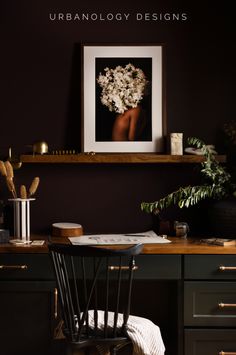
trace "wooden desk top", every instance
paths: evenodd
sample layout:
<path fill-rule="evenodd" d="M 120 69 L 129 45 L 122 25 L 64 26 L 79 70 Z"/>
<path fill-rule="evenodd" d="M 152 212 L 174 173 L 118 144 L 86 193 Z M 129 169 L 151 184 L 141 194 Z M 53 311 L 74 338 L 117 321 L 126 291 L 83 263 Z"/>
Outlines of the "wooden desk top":
<path fill-rule="evenodd" d="M 171 254 L 175 255 L 196 254 L 236 254 L 236 246 L 225 246 L 207 245 L 200 242 L 200 239 L 194 238 L 183 239 L 174 237 L 170 237 L 167 239 L 171 240 L 171 243 L 163 244 L 144 244 L 143 254 Z M 34 246 L 28 245 L 18 246 L 10 244 L 0 244 L 0 253 L 29 253 L 42 254 L 48 253 L 48 248 L 47 246 L 48 242 L 46 237 L 38 236 L 33 236 L 32 239 L 45 239 L 45 244 L 42 246 Z M 68 240 L 60 238 L 53 238 L 54 242 L 68 242 Z M 114 248 L 127 248 L 127 245 L 123 246 L 111 246 Z M 106 248 L 110 248 L 107 245 Z"/>

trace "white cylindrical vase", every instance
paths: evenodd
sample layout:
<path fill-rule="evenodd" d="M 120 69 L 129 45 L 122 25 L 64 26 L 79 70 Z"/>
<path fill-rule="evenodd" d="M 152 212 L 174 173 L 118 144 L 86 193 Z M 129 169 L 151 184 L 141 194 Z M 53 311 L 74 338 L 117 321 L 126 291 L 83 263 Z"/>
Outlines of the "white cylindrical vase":
<path fill-rule="evenodd" d="M 11 199 L 9 200 L 13 202 L 14 214 L 14 237 L 23 241 L 28 242 L 30 241 L 30 202 L 36 199 L 31 198 L 25 199 L 18 198 L 16 199 Z"/>

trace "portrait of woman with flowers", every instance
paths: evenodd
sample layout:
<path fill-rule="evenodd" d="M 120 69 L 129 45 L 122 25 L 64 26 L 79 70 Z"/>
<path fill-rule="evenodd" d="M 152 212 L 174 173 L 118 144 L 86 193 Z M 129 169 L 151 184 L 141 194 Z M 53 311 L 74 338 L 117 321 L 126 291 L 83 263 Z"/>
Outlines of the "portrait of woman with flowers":
<path fill-rule="evenodd" d="M 100 121 L 99 130 L 102 137 L 104 132 L 110 131 L 108 139 L 114 141 L 140 141 L 149 139 L 151 130 L 150 123 L 150 102 L 148 92 L 148 88 L 150 88 L 150 82 L 151 64 L 151 60 L 147 58 L 141 60 L 135 59 L 123 58 L 118 60 L 121 63 L 117 65 L 113 59 L 109 66 L 105 66 L 103 70 L 100 70 L 96 78 L 98 89 L 97 99 L 98 107 L 98 116 Z"/>
<path fill-rule="evenodd" d="M 83 44 L 82 49 L 82 97 L 81 106 L 82 152 L 136 153 L 153 152 L 164 152 L 164 139 L 166 132 L 165 90 L 163 70 L 163 46 L 159 44 Z"/>

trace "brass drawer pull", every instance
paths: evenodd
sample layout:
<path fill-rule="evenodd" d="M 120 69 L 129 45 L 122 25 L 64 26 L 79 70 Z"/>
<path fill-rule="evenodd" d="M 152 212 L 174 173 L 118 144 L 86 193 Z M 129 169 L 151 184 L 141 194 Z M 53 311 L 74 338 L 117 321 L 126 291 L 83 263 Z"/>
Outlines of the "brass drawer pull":
<path fill-rule="evenodd" d="M 54 318 L 57 319 L 58 315 L 58 291 L 56 287 L 54 290 Z"/>
<path fill-rule="evenodd" d="M 116 266 L 112 266 L 112 265 L 107 268 L 111 271 L 119 271 L 120 269 L 126 271 L 130 269 L 130 267 L 128 266 L 120 266 L 122 267 Z M 138 266 L 134 265 L 136 266 L 132 266 L 132 270 L 135 271 L 138 269 Z"/>
<path fill-rule="evenodd" d="M 220 350 L 219 355 L 236 355 L 236 352 L 227 352 L 221 351 Z"/>
<path fill-rule="evenodd" d="M 28 269 L 28 266 L 26 265 L 0 265 L 0 269 L 9 270 L 24 270 Z"/>
<path fill-rule="evenodd" d="M 228 304 L 226 303 L 222 303 L 222 302 L 218 304 L 219 309 L 220 308 L 235 307 L 236 307 L 236 304 L 232 303 Z"/>
<path fill-rule="evenodd" d="M 219 270 L 222 271 L 236 271 L 236 266 L 225 266 L 221 265 L 220 267 L 219 265 Z"/>

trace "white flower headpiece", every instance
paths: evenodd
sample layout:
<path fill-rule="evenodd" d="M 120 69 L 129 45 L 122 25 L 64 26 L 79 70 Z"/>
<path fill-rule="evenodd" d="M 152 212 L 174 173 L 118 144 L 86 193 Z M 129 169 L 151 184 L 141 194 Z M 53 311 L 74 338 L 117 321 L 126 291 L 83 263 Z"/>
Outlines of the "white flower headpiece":
<path fill-rule="evenodd" d="M 135 68 L 135 66 L 129 63 L 124 67 L 118 65 L 115 69 L 105 68 L 105 75 L 99 74 L 97 81 L 102 88 L 101 99 L 102 104 L 108 107 L 110 111 L 114 111 L 118 113 L 123 113 L 130 108 L 135 108 L 143 98 L 144 91 L 145 87 L 148 82 L 143 71 L 139 68 Z"/>

